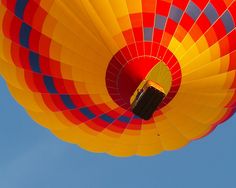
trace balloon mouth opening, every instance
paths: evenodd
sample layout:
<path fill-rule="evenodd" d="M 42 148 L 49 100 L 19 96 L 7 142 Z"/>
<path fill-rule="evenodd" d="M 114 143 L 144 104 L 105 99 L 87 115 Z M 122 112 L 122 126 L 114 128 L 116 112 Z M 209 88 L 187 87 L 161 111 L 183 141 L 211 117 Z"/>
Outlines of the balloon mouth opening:
<path fill-rule="evenodd" d="M 162 87 L 165 95 L 158 106 L 158 109 L 160 109 L 170 102 L 177 92 L 180 85 L 181 77 L 178 76 L 178 79 L 175 79 L 171 70 L 173 68 L 178 71 L 180 67 L 177 61 L 173 55 L 169 53 L 168 49 L 165 48 L 165 52 L 170 55 L 170 59 L 165 59 L 165 56 L 159 56 L 156 52 L 156 55 L 133 55 L 135 56 L 127 55 L 127 51 L 129 51 L 129 45 L 115 54 L 110 61 L 107 68 L 106 73 L 106 86 L 109 94 L 114 101 L 121 107 L 127 110 L 132 111 L 132 102 L 137 94 L 137 89 L 144 85 L 145 81 L 150 80 Z M 169 64 L 169 60 L 174 61 Z"/>

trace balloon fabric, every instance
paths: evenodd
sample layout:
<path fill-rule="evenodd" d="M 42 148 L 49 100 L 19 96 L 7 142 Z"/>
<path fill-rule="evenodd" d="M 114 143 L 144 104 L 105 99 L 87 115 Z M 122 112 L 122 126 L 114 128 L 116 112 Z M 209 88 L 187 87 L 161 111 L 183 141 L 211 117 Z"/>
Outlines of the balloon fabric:
<path fill-rule="evenodd" d="M 11 93 L 18 103 L 22 105 L 32 119 L 49 130 L 60 139 L 77 145 L 90 151 L 99 153 L 104 152 L 111 155 L 124 157 L 135 155 L 146 156 L 155 155 L 165 151 L 179 149 L 194 140 L 199 139 L 209 134 L 219 125 L 231 117 L 236 110 L 236 0 L 79 0 L 1 0 L 0 7 L 0 74 L 5 80 Z M 130 100 L 139 86 L 146 79 L 150 79 L 161 85 L 164 89 L 167 95 L 150 120 L 142 120 L 131 112 Z"/>

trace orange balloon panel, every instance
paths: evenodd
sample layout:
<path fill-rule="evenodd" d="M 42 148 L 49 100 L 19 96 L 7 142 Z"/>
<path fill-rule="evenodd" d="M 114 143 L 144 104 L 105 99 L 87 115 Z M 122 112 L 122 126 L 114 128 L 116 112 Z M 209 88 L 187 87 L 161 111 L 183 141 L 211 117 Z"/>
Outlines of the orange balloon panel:
<path fill-rule="evenodd" d="M 236 35 L 236 0 L 118 0 L 69 0 L 2 0 L 0 4 L 0 74 L 6 81 L 12 95 L 26 110 L 31 117 L 41 125 L 47 128 L 55 135 L 64 141 L 76 144 L 85 149 L 95 152 L 104 152 L 117 156 L 128 156 L 135 155 L 148 156 L 157 154 L 163 151 L 181 148 L 191 141 L 207 135 L 218 125 L 222 123 L 232 116 L 236 110 Z M 151 79 L 155 81 L 168 91 L 167 95 L 150 120 L 142 120 L 131 112 L 130 99 L 144 79 Z"/>

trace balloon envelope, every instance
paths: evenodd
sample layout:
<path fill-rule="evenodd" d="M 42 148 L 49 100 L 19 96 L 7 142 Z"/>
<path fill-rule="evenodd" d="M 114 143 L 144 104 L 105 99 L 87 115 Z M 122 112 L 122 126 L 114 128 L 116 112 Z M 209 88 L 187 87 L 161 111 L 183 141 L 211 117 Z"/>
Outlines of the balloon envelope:
<path fill-rule="evenodd" d="M 93 152 L 104 152 L 117 156 L 128 156 L 135 155 L 148 156 L 157 154 L 163 151 L 179 149 L 191 141 L 198 139 L 209 134 L 215 127 L 228 119 L 234 114 L 236 107 L 236 34 L 235 28 L 236 20 L 236 0 L 230 0 L 102 0 L 98 0 L 1 0 L 0 5 L 0 74 L 6 81 L 11 93 L 33 119 L 41 125 L 47 128 L 55 135 L 64 141 L 72 143 Z M 141 119 L 133 114 L 131 110 L 130 101 L 136 90 L 145 79 L 152 79 L 163 87 L 168 94 L 151 119 L 147 121 Z"/>

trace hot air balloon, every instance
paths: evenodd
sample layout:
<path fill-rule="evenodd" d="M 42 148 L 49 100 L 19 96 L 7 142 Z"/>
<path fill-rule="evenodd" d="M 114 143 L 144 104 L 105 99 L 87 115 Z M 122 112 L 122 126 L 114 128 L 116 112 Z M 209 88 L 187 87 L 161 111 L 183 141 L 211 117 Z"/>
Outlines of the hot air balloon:
<path fill-rule="evenodd" d="M 99 153 L 104 152 L 111 155 L 124 157 L 133 155 L 146 156 L 156 155 L 164 151 L 175 150 L 180 148 L 192 141 L 202 138 L 211 132 L 219 125 L 231 117 L 236 110 L 236 0 L 98 0 L 1 0 L 0 5 L 0 74 L 5 80 L 12 95 L 25 109 L 34 121 L 48 129 L 56 136 L 62 140 L 79 146 L 87 150 Z M 155 98 L 156 93 L 163 93 L 158 105 L 153 107 L 153 112 L 146 120 L 135 113 L 135 104 L 140 104 L 138 108 L 142 110 L 151 97 L 147 97 L 148 90 Z M 151 107 L 146 105 L 144 112 Z"/>

